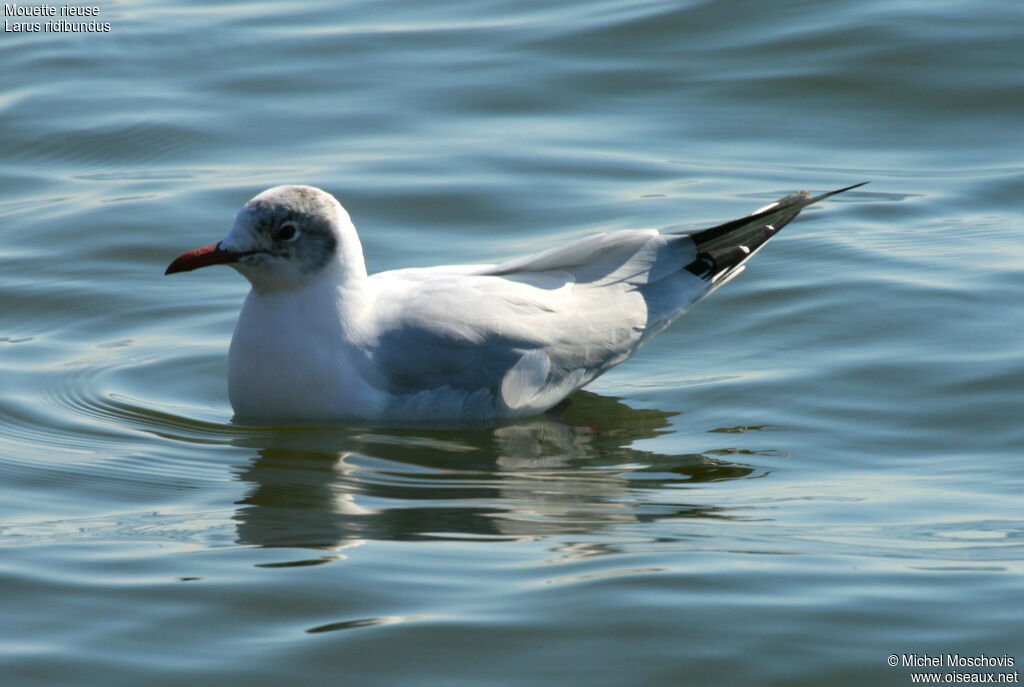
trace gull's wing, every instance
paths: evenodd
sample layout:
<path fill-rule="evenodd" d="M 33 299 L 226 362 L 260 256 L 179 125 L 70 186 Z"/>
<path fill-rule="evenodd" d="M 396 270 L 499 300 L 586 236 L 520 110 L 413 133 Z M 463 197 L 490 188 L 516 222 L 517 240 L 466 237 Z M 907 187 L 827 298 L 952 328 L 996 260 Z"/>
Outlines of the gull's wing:
<path fill-rule="evenodd" d="M 617 231 L 583 238 L 556 249 L 494 265 L 443 267 L 389 271 L 371 276 L 375 294 L 372 334 L 366 345 L 369 363 L 368 377 L 395 399 L 395 413 L 407 417 L 477 417 L 519 415 L 543 411 L 634 353 L 641 344 L 685 312 L 694 303 L 739 273 L 748 259 L 806 206 L 846 189 L 814 197 L 805 192 L 793 194 L 738 220 L 688 234 L 663 234 L 653 230 Z"/>
<path fill-rule="evenodd" d="M 403 416 L 430 417 L 437 404 L 456 404 L 457 415 L 464 418 L 526 414 L 544 410 L 631 354 L 646 329 L 646 310 L 642 296 L 627 282 L 598 286 L 575 282 L 568 271 L 520 272 L 499 276 L 450 273 L 442 269 L 387 272 L 370 278 L 377 291 L 371 352 L 371 380 L 397 399 Z M 451 416 L 451 406 L 436 416 Z"/>

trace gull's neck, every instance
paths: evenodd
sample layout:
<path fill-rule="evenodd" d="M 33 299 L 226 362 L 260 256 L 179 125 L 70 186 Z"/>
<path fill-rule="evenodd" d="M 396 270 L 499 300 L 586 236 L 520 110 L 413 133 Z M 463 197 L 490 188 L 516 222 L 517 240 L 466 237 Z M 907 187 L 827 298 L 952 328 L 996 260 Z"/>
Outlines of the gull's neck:
<path fill-rule="evenodd" d="M 341 329 L 335 335 L 340 334 L 348 338 L 366 310 L 368 292 L 366 271 L 360 259 L 358 265 L 344 265 L 339 261 L 324 267 L 317 278 L 298 288 L 274 290 L 260 290 L 254 287 L 250 290 L 242 309 L 242 316 L 259 314 L 258 326 L 270 326 L 281 327 L 291 324 L 305 331 Z"/>
<path fill-rule="evenodd" d="M 351 221 L 346 221 L 336 228 L 339 239 L 336 258 L 329 266 L 341 270 L 334 275 L 340 286 L 345 282 L 361 283 L 365 281 L 367 277 L 364 255 L 360 240 L 355 228 Z"/>

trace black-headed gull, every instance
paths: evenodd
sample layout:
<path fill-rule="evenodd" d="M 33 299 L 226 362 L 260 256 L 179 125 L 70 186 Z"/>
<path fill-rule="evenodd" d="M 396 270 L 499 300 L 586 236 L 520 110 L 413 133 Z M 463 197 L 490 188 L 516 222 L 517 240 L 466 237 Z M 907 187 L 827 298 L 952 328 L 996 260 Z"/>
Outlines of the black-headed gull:
<path fill-rule="evenodd" d="M 739 219 L 693 233 L 661 233 L 656 230 L 621 230 L 590 236 L 544 252 L 492 265 L 465 265 L 393 270 L 367 275 L 360 241 L 347 212 L 331 194 L 310 186 L 278 186 L 260 193 L 243 207 L 226 239 L 184 254 L 170 264 L 167 274 L 218 264 L 230 264 L 252 283 L 231 341 L 229 357 L 229 398 L 237 416 L 244 418 L 324 420 L 457 420 L 518 417 L 544 412 L 626 358 L 695 303 L 743 271 L 744 263 L 806 206 L 861 184 L 812 197 L 807 191 L 792 194 Z"/>

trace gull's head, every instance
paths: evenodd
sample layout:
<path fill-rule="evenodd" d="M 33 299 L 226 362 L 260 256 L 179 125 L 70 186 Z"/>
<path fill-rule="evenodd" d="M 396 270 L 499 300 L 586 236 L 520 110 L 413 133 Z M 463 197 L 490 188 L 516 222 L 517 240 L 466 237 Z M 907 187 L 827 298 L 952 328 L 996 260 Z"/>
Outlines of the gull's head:
<path fill-rule="evenodd" d="M 249 280 L 256 291 L 266 292 L 298 289 L 325 278 L 340 281 L 365 274 L 359 241 L 347 212 L 333 196 L 312 186 L 279 186 L 264 191 L 246 203 L 237 215 L 231 231 L 222 241 L 186 253 L 175 260 L 166 270 L 166 274 L 187 271 L 214 264 L 226 264 L 233 267 Z"/>

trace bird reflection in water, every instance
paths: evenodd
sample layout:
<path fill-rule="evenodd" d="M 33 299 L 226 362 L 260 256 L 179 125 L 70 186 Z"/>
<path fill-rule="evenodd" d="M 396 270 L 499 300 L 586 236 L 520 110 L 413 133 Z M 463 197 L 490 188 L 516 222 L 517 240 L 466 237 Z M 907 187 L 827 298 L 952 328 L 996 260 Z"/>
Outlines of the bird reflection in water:
<path fill-rule="evenodd" d="M 568 406 L 538 418 L 499 425 L 466 425 L 458 427 L 304 427 L 261 432 L 238 442 L 256 449 L 257 457 L 238 477 L 253 486 L 236 511 L 238 542 L 267 547 L 303 547 L 336 552 L 324 557 L 279 565 L 313 564 L 337 558 L 340 550 L 370 540 L 519 540 L 557 535 L 594 533 L 610 526 L 671 518 L 733 518 L 727 509 L 684 502 L 685 487 L 703 483 L 765 476 L 764 469 L 714 456 L 738 452 L 727 448 L 671 456 L 633 448 L 635 442 L 673 432 L 668 421 L 675 413 L 629 407 L 615 398 L 580 391 Z"/>

